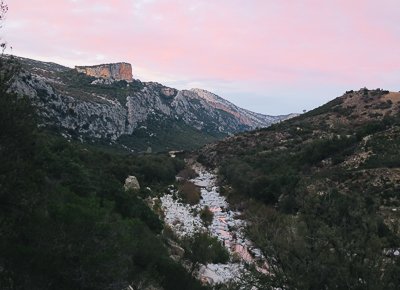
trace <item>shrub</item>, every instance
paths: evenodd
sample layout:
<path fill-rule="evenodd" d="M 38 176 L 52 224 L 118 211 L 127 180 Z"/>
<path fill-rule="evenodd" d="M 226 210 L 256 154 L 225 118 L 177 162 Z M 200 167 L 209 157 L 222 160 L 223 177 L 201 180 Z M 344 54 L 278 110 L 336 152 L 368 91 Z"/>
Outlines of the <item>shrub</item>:
<path fill-rule="evenodd" d="M 185 257 L 192 261 L 192 265 L 191 272 L 195 270 L 199 263 L 204 264 L 211 262 L 214 263 L 226 263 L 229 259 L 229 254 L 225 247 L 216 238 L 209 236 L 209 234 L 205 232 L 193 234 L 195 235 L 187 238 L 183 241 L 185 252 Z"/>
<path fill-rule="evenodd" d="M 200 213 L 200 217 L 205 225 L 207 226 L 211 225 L 211 224 L 213 220 L 214 215 L 212 211 L 210 210 L 208 206 L 207 206 L 203 208 Z"/>
<path fill-rule="evenodd" d="M 187 167 L 184 168 L 184 169 L 179 172 L 177 176 L 182 178 L 186 180 L 191 179 L 192 179 L 198 176 L 194 169 Z"/>
<path fill-rule="evenodd" d="M 194 183 L 187 181 L 184 182 L 184 183 L 179 186 L 179 194 L 183 201 L 191 205 L 194 205 L 199 203 L 201 194 L 199 187 L 194 184 Z"/>

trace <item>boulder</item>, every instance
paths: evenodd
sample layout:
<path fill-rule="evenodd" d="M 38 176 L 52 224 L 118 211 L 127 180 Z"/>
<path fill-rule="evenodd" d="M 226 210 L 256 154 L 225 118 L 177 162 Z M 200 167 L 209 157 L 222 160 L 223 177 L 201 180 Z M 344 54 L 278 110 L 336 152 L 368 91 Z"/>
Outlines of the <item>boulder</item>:
<path fill-rule="evenodd" d="M 170 255 L 171 256 L 175 259 L 179 261 L 180 259 L 184 257 L 185 251 L 184 249 L 175 242 L 168 238 L 167 243 Z"/>
<path fill-rule="evenodd" d="M 136 177 L 134 176 L 128 176 L 125 181 L 125 183 L 124 187 L 125 191 L 132 190 L 138 190 L 140 189 L 140 185 Z"/>

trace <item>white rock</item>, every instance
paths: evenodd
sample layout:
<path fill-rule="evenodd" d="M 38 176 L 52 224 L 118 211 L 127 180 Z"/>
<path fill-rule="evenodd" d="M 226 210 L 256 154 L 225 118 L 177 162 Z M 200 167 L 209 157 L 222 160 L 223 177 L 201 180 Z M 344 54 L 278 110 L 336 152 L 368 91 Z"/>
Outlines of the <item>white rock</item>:
<path fill-rule="evenodd" d="M 198 205 L 191 206 L 180 202 L 172 197 L 177 193 L 171 186 L 170 190 L 171 194 L 167 194 L 160 198 L 165 216 L 164 220 L 174 231 L 179 237 L 190 236 L 197 232 L 206 230 L 197 212 L 207 205 L 214 214 L 213 220 L 208 229 L 210 234 L 222 242 L 230 253 L 236 252 L 242 259 L 242 261 L 250 263 L 255 262 L 249 253 L 251 253 L 259 260 L 265 260 L 261 250 L 254 248 L 253 243 L 245 238 L 244 230 L 246 222 L 236 218 L 241 212 L 234 212 L 229 210 L 229 205 L 225 197 L 220 196 L 218 188 L 216 185 L 216 176 L 203 170 L 197 170 L 198 177 L 191 180 L 194 184 L 201 186 L 201 199 Z M 224 265 L 220 264 L 213 264 L 203 265 L 198 272 L 199 277 L 204 281 L 212 285 L 220 283 L 225 283 L 231 280 L 238 279 L 244 269 L 243 265 L 239 263 L 229 263 Z"/>
<path fill-rule="evenodd" d="M 125 181 L 125 183 L 124 187 L 125 191 L 130 190 L 136 190 L 140 189 L 140 185 L 136 177 L 134 176 L 128 176 Z"/>

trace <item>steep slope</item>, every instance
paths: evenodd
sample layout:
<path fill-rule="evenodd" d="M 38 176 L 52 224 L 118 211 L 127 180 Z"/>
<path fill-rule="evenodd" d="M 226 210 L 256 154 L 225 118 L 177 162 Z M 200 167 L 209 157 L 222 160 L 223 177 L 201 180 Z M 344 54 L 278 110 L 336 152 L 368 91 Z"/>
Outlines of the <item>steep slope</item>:
<path fill-rule="evenodd" d="M 238 107 L 230 102 L 212 93 L 202 89 L 191 89 L 190 91 L 194 92 L 200 98 L 205 100 L 215 108 L 221 110 L 238 118 L 240 122 L 252 129 L 266 127 L 274 123 L 296 116 L 298 114 L 293 114 L 281 116 L 273 116 L 252 112 L 248 110 Z"/>
<path fill-rule="evenodd" d="M 387 91 L 378 89 L 374 90 L 362 89 L 358 91 L 348 91 L 344 95 L 333 100 L 324 105 L 306 113 L 270 127 L 252 132 L 239 134 L 228 138 L 215 144 L 210 144 L 201 150 L 209 163 L 216 164 L 240 152 L 262 148 L 266 150 L 291 149 L 297 144 L 299 150 L 309 143 L 319 139 L 331 139 L 337 137 L 337 135 L 346 135 L 348 139 L 355 135 L 361 130 L 365 130 L 365 126 L 376 128 L 376 130 L 382 129 L 384 121 L 391 120 L 398 117 L 400 109 L 400 93 Z M 286 145 L 288 142 L 290 146 Z"/>
<path fill-rule="evenodd" d="M 268 126 L 287 117 L 285 116 L 274 117 L 255 113 L 242 109 L 211 93 L 201 90 L 184 90 L 180 91 L 152 82 L 142 82 L 138 80 L 125 81 L 130 74 L 126 72 L 127 64 L 120 64 L 78 68 L 78 70 L 70 69 L 56 64 L 40 62 L 28 59 L 18 58 L 24 70 L 14 84 L 11 90 L 29 96 L 39 110 L 43 125 L 60 131 L 66 136 L 106 143 L 112 142 L 128 147 L 137 151 L 144 150 L 149 146 L 156 150 L 181 149 L 190 149 L 235 133 Z M 97 78 L 92 75 L 101 76 Z"/>
<path fill-rule="evenodd" d="M 34 112 L 26 99 L 7 94 L 4 82 L 0 81 L 0 253 L 0 290 L 21 289 L 39 290 L 46 289 L 88 289 L 110 290 L 133 289 L 162 289 L 166 290 L 189 289 L 207 290 L 178 263 L 170 258 L 163 234 L 163 223 L 145 202 L 164 190 L 175 181 L 175 176 L 184 166 L 183 160 L 171 158 L 166 154 L 150 155 L 118 154 L 99 150 L 93 146 L 68 140 L 37 128 Z M 124 189 L 124 182 L 129 175 L 135 175 L 143 189 L 139 191 Z"/>
<path fill-rule="evenodd" d="M 294 289 L 395 289 L 400 285 L 397 273 L 400 269 L 400 99 L 400 93 L 386 91 L 362 89 L 356 92 L 351 91 L 319 108 L 297 117 L 261 130 L 241 134 L 207 146 L 200 150 L 199 160 L 213 167 L 219 167 L 225 192 L 240 208 L 245 209 L 245 215 L 250 224 L 249 235 L 262 249 L 264 254 L 272 262 L 271 269 L 273 275 L 260 278 L 276 288 L 285 285 Z"/>

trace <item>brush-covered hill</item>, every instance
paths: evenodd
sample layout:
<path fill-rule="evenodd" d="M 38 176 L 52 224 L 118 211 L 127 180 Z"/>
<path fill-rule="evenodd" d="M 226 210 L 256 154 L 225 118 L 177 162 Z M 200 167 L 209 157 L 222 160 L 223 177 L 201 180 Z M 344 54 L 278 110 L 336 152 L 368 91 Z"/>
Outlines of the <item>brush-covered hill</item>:
<path fill-rule="evenodd" d="M 42 125 L 52 129 L 68 137 L 103 144 L 113 144 L 136 152 L 145 151 L 149 147 L 156 151 L 192 149 L 235 133 L 268 126 L 292 116 L 270 116 L 256 113 L 240 108 L 216 95 L 204 90 L 196 89 L 182 91 L 153 82 L 143 82 L 133 79 L 131 65 L 124 63 L 110 64 L 72 69 L 53 63 L 42 62 L 24 58 L 16 58 L 21 65 L 22 71 L 11 88 L 12 92 L 29 96 L 38 109 Z"/>
<path fill-rule="evenodd" d="M 14 72 L 10 67 L 10 63 L 0 59 L 0 71 L 5 72 L 0 80 L 0 260 L 0 290 L 25 289 L 37 290 L 46 289 L 118 290 L 127 289 L 208 289 L 189 274 L 183 266 L 172 259 L 165 241 L 163 220 L 148 207 L 148 201 L 165 190 L 170 184 L 174 183 L 176 174 L 185 166 L 184 161 L 164 154 L 134 155 L 101 150 L 96 146 L 68 139 L 37 126 L 38 119 L 29 99 L 8 93 L 10 81 Z M 124 190 L 125 179 L 133 174 L 140 183 L 141 189 Z"/>
<path fill-rule="evenodd" d="M 267 128 L 237 135 L 200 149 L 199 160 L 211 166 L 218 166 L 227 196 L 245 211 L 245 215 L 250 222 L 249 233 L 270 260 L 272 275 L 263 278 L 265 283 L 278 287 L 285 285 L 290 289 L 399 289 L 400 257 L 400 93 L 381 90 L 363 90 L 351 91 L 316 109 L 294 118 Z"/>

